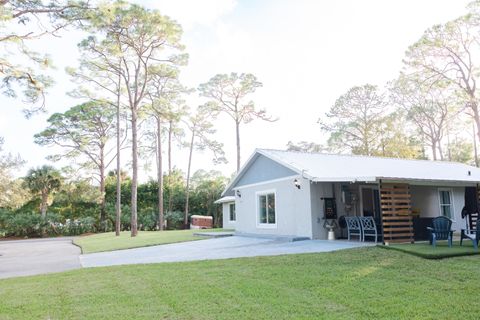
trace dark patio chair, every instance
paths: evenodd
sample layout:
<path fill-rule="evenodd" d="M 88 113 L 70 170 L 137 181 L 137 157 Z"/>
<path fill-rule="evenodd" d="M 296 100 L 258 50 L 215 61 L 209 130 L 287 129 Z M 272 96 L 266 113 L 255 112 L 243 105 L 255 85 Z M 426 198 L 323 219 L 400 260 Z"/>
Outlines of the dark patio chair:
<path fill-rule="evenodd" d="M 452 224 L 452 220 L 448 218 L 443 216 L 439 216 L 432 220 L 432 227 L 426 227 L 430 232 L 430 243 L 436 248 L 436 240 L 448 240 L 449 247 L 453 246 L 452 245 L 453 231 L 451 228 Z"/>
<path fill-rule="evenodd" d="M 365 237 L 374 237 L 375 243 L 377 243 L 378 234 L 376 224 L 374 219 L 371 215 L 366 217 L 359 217 L 362 229 L 362 241 L 365 241 Z"/>
<path fill-rule="evenodd" d="M 463 239 L 468 239 L 472 241 L 474 246 L 475 250 L 478 250 L 478 246 L 480 238 L 480 231 L 479 227 L 480 225 L 480 221 L 477 221 L 475 230 L 467 229 L 461 229 L 461 234 L 460 245 L 464 244 L 463 243 Z"/>
<path fill-rule="evenodd" d="M 352 236 L 357 235 L 360 241 L 362 238 L 362 232 L 361 223 L 358 217 L 354 216 L 352 217 L 345 217 L 346 224 L 347 226 L 348 239 L 350 242 Z"/>

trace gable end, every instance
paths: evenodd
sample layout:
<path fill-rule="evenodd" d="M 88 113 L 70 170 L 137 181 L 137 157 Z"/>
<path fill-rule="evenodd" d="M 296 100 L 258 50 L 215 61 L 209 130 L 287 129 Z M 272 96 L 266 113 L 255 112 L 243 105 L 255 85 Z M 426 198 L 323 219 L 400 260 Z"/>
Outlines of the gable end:
<path fill-rule="evenodd" d="M 244 173 L 233 187 L 238 187 L 251 184 L 292 176 L 298 173 L 268 158 L 263 155 L 259 155 Z"/>

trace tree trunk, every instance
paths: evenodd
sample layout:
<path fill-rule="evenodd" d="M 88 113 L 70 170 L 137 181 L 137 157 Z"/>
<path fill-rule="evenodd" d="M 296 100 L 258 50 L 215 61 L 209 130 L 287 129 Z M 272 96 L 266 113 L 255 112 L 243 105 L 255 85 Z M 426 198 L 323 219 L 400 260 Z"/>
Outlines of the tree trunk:
<path fill-rule="evenodd" d="M 213 216 L 211 212 L 210 199 L 211 197 L 209 193 L 207 197 L 208 198 L 207 203 L 207 216 Z"/>
<path fill-rule="evenodd" d="M 447 141 L 447 153 L 448 161 L 451 161 L 451 151 L 450 136 L 448 128 L 448 126 L 446 127 Z"/>
<path fill-rule="evenodd" d="M 119 71 L 118 84 L 117 100 L 116 121 L 117 128 L 116 133 L 116 153 L 117 151 L 116 158 L 116 168 L 117 172 L 116 179 L 116 209 L 115 228 L 115 232 L 116 236 L 120 236 L 121 226 L 121 169 L 120 148 L 121 140 L 120 142 L 121 137 L 120 122 L 120 101 L 121 93 L 120 95 L 121 78 L 121 74 Z M 121 68 L 121 59 L 119 62 L 119 68 Z"/>
<path fill-rule="evenodd" d="M 138 234 L 137 226 L 137 196 L 138 174 L 138 158 L 137 123 L 137 111 L 135 106 L 131 108 L 132 140 L 132 171 L 131 194 L 131 236 L 134 237 Z"/>
<path fill-rule="evenodd" d="M 185 207 L 184 224 L 184 228 L 187 229 L 188 224 L 189 204 L 189 188 L 190 176 L 192 157 L 194 144 L 195 134 L 195 130 L 192 130 L 192 134 L 190 144 L 189 157 L 187 170 L 186 183 L 186 198 Z"/>
<path fill-rule="evenodd" d="M 477 139 L 475 131 L 475 123 L 472 123 L 473 134 L 473 138 L 474 154 L 474 158 L 476 167 L 479 167 L 478 148 L 477 150 Z"/>
<path fill-rule="evenodd" d="M 477 141 L 480 141 L 480 116 L 478 110 L 478 105 L 476 102 L 472 102 L 471 105 L 471 107 L 473 111 L 474 117 L 474 121 L 476 126 L 477 132 L 477 137 L 479 140 Z"/>
<path fill-rule="evenodd" d="M 438 143 L 438 148 L 441 162 L 442 161 L 444 161 L 444 156 L 440 140 Z"/>
<path fill-rule="evenodd" d="M 41 208 L 40 206 L 41 214 L 42 218 L 45 218 L 46 216 L 48 204 L 48 193 L 46 190 L 42 190 L 41 199 Z"/>
<path fill-rule="evenodd" d="M 169 192 L 168 207 L 168 211 L 172 213 L 173 205 L 173 193 L 171 189 L 171 185 L 172 163 L 172 152 L 171 154 L 172 146 L 172 138 L 173 132 L 172 134 L 173 126 L 173 121 L 171 120 L 169 121 L 168 138 L 168 180 Z"/>
<path fill-rule="evenodd" d="M 236 127 L 236 143 L 237 161 L 237 170 L 236 168 L 237 173 L 238 173 L 240 169 L 241 158 L 240 151 L 241 153 L 240 140 L 240 123 L 237 119 L 235 123 Z"/>
<path fill-rule="evenodd" d="M 437 159 L 437 144 L 435 140 L 434 139 L 431 143 L 431 147 L 433 159 L 435 162 Z"/>
<path fill-rule="evenodd" d="M 365 138 L 364 145 L 365 155 L 370 156 L 371 156 L 370 151 L 370 150 L 369 146 L 368 141 L 367 142 Z"/>
<path fill-rule="evenodd" d="M 168 138 L 168 168 L 169 176 L 172 172 L 172 158 L 171 154 L 172 148 L 172 142 L 173 132 L 172 134 L 173 126 L 173 121 L 171 120 L 169 121 Z"/>
<path fill-rule="evenodd" d="M 158 223 L 157 227 L 159 231 L 164 229 L 164 218 L 163 195 L 163 174 L 162 163 L 163 159 L 162 154 L 161 128 L 161 121 L 160 117 L 156 117 L 157 123 L 157 171 L 158 193 Z"/>
<path fill-rule="evenodd" d="M 100 219 L 101 223 L 104 223 L 106 219 L 106 213 L 105 206 L 106 208 L 105 191 L 105 168 L 104 161 L 103 148 L 101 148 L 100 153 L 101 154 L 100 159 L 100 169 L 99 167 L 100 175 L 100 183 L 99 190 L 101 195 L 100 212 Z"/>

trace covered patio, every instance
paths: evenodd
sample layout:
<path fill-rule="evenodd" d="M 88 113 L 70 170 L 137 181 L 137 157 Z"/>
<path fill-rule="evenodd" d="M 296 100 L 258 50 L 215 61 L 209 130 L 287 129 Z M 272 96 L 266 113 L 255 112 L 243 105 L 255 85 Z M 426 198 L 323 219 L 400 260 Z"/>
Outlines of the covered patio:
<path fill-rule="evenodd" d="M 379 236 L 378 241 L 386 244 L 401 243 L 413 243 L 417 241 L 425 241 L 429 239 L 429 234 L 427 227 L 431 226 L 433 218 L 440 216 L 445 216 L 452 220 L 452 227 L 458 235 L 461 229 L 468 228 L 475 228 L 478 217 L 478 189 L 476 185 L 470 183 L 466 184 L 439 182 L 411 181 L 407 182 L 403 181 L 381 180 L 375 183 L 357 182 L 337 182 L 312 184 L 312 190 L 321 195 L 316 207 L 323 206 L 321 212 L 327 212 L 332 210 L 336 212 L 336 222 L 331 221 L 333 217 L 329 217 L 325 214 L 320 218 L 328 224 L 337 224 L 336 239 L 346 238 L 346 228 L 345 217 L 372 217 L 375 222 Z M 335 208 L 329 208 L 334 198 Z M 321 234 L 321 229 L 316 231 Z"/>

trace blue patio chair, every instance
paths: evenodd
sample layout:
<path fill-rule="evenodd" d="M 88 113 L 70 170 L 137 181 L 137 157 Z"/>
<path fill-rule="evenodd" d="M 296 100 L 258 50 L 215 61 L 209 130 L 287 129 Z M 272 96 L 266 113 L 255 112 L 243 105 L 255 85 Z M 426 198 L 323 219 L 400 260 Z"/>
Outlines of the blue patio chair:
<path fill-rule="evenodd" d="M 453 246 L 452 245 L 453 231 L 451 228 L 452 224 L 452 220 L 448 218 L 443 216 L 439 216 L 432 220 L 432 227 L 427 227 L 430 233 L 430 243 L 436 248 L 436 240 L 448 240 L 449 247 Z"/>
<path fill-rule="evenodd" d="M 468 239 L 472 241 L 474 246 L 475 250 L 478 250 L 478 246 L 480 238 L 480 231 L 479 227 L 480 225 L 480 221 L 477 220 L 476 226 L 475 230 L 467 229 L 461 229 L 461 234 L 460 245 L 464 244 L 463 243 L 463 239 Z"/>
<path fill-rule="evenodd" d="M 348 239 L 350 242 L 352 236 L 357 235 L 360 241 L 362 238 L 362 232 L 361 223 L 358 217 L 354 216 L 352 217 L 345 217 L 346 224 L 347 226 Z"/>
<path fill-rule="evenodd" d="M 374 237 L 375 243 L 377 243 L 378 234 L 376 224 L 374 218 L 371 216 L 368 216 L 364 217 L 359 217 L 362 229 L 362 239 L 363 243 L 365 241 L 365 237 Z"/>

